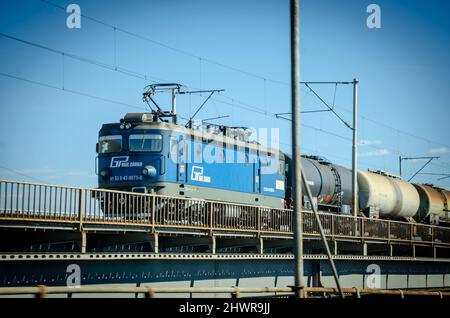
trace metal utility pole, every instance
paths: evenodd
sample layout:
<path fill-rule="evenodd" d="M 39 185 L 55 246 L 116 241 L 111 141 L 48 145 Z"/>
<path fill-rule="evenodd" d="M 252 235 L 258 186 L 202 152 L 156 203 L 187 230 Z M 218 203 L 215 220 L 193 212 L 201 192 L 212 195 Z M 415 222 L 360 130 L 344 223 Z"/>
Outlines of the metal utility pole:
<path fill-rule="evenodd" d="M 292 124 L 292 152 L 293 156 L 292 160 L 293 170 L 292 176 L 293 192 L 293 202 L 294 238 L 295 272 L 295 281 L 296 295 L 299 299 L 304 297 L 304 291 L 303 276 L 304 272 L 303 255 L 303 240 L 302 217 L 301 167 L 300 138 L 300 91 L 299 87 L 300 83 L 299 44 L 299 0 L 290 0 L 290 30 L 291 52 L 291 102 Z"/>
<path fill-rule="evenodd" d="M 175 124 L 177 124 L 177 120 L 176 105 L 176 94 L 178 93 L 178 89 L 177 88 L 173 88 L 175 89 L 172 89 L 172 115 L 173 113 L 172 122 Z"/>
<path fill-rule="evenodd" d="M 352 159 L 352 202 L 353 216 L 356 217 L 358 213 L 359 207 L 359 200 L 357 190 L 357 169 L 358 165 L 357 162 L 358 157 L 357 136 L 357 129 L 358 125 L 357 121 L 358 113 L 358 85 L 359 81 L 355 78 L 353 81 L 353 136 Z"/>

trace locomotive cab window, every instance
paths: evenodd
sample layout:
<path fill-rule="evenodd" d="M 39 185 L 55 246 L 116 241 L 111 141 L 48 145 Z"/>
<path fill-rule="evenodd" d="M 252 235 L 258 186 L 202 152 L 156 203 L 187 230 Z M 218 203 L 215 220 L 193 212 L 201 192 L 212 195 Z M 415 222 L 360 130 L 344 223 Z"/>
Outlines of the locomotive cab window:
<path fill-rule="evenodd" d="M 171 136 L 170 139 L 170 146 L 169 144 L 170 149 L 170 153 L 171 157 L 175 160 L 177 159 L 178 149 L 177 137 L 175 136 Z"/>
<path fill-rule="evenodd" d="M 141 152 L 139 151 L 148 152 L 156 152 L 162 150 L 162 136 L 158 134 L 135 134 L 129 136 L 129 150 L 133 152 Z"/>
<path fill-rule="evenodd" d="M 120 152 L 122 149 L 122 136 L 120 135 L 111 135 L 109 136 L 101 136 L 99 139 L 99 147 L 98 151 L 100 154 L 107 153 Z"/>
<path fill-rule="evenodd" d="M 270 161 L 271 159 L 266 155 L 268 154 L 264 152 L 260 152 L 260 162 L 261 166 L 268 166 L 270 165 Z"/>

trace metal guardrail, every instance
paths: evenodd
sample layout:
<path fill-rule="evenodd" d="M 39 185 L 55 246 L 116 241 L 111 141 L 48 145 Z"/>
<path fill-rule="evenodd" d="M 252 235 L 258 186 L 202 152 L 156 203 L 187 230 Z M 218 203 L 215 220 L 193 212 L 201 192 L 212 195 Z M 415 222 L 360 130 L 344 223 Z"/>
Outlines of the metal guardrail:
<path fill-rule="evenodd" d="M 45 298 L 51 294 L 97 294 L 101 293 L 114 295 L 127 293 L 132 294 L 143 294 L 148 298 L 155 298 L 157 294 L 217 294 L 229 294 L 234 298 L 240 298 L 241 294 L 270 293 L 293 293 L 293 287 L 154 287 L 102 286 L 48 286 L 40 285 L 35 287 L 0 287 L 0 295 L 35 295 L 40 298 Z"/>
<path fill-rule="evenodd" d="M 294 287 L 289 286 L 285 287 L 151 287 L 111 286 L 48 286 L 41 285 L 34 287 L 0 287 L 0 295 L 34 295 L 40 298 L 45 298 L 49 295 L 54 294 L 110 294 L 110 295 L 127 293 L 135 295 L 138 294 L 143 294 L 148 298 L 155 298 L 157 294 L 229 294 L 234 298 L 241 298 L 242 294 L 265 294 L 270 293 L 278 295 L 282 292 L 282 296 L 293 295 L 294 291 Z M 343 293 L 347 296 L 355 295 L 358 299 L 362 296 L 373 295 L 393 296 L 397 295 L 404 299 L 407 296 L 433 296 L 442 298 L 446 297 L 450 297 L 450 291 L 407 290 L 395 289 L 397 290 L 346 288 L 342 288 Z M 337 296 L 338 292 L 337 288 L 314 287 L 308 287 L 303 289 L 305 298 L 332 296 Z"/>
<path fill-rule="evenodd" d="M 292 210 L 221 202 L 216 201 L 117 191 L 111 190 L 82 188 L 23 182 L 0 180 L 0 221 L 31 221 L 35 223 L 68 223 L 79 229 L 87 225 L 126 225 L 135 227 L 158 228 L 194 229 L 209 231 L 231 231 L 235 233 L 273 234 L 293 236 L 293 219 Z M 326 236 L 334 238 L 343 237 L 364 240 L 377 240 L 407 242 L 418 242 L 428 244 L 450 245 L 450 228 L 422 224 L 383 220 L 326 213 L 321 213 L 320 217 Z M 318 225 L 311 212 L 303 211 L 304 236 L 320 235 Z"/>
<path fill-rule="evenodd" d="M 419 290 L 405 290 L 397 289 L 393 290 L 389 289 L 372 289 L 346 288 L 342 288 L 342 293 L 349 295 L 354 295 L 358 298 L 361 298 L 361 296 L 375 295 L 388 296 L 393 296 L 397 295 L 404 299 L 406 295 L 407 296 L 433 296 L 441 298 L 450 297 L 450 291 L 441 291 Z M 306 298 L 313 296 L 311 295 L 320 296 L 324 295 L 331 296 L 338 296 L 339 292 L 337 288 L 315 287 L 304 288 Z"/>

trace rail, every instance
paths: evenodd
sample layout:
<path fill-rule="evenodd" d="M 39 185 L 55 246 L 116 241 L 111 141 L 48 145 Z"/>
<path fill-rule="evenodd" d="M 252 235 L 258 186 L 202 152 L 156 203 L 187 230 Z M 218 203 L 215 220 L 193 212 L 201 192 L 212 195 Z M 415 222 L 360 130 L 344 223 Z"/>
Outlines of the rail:
<path fill-rule="evenodd" d="M 115 294 L 130 294 L 135 297 L 138 294 L 142 294 L 149 298 L 154 298 L 159 294 L 229 294 L 234 298 L 241 298 L 242 294 L 266 294 L 271 293 L 277 296 L 286 296 L 293 295 L 294 291 L 294 287 L 289 286 L 285 287 L 167 287 L 103 286 L 48 286 L 41 285 L 34 287 L 0 287 L 0 295 L 32 295 L 41 298 L 45 298 L 49 295 L 53 294 L 57 295 L 66 294 L 108 294 L 113 296 Z M 372 295 L 395 296 L 402 298 L 406 296 L 432 296 L 441 298 L 450 297 L 450 291 L 413 290 L 389 289 L 342 288 L 344 295 L 358 297 Z M 318 297 L 330 297 L 339 295 L 337 288 L 315 287 L 308 287 L 303 289 L 305 298 Z"/>
<path fill-rule="evenodd" d="M 28 221 L 34 224 L 69 224 L 80 230 L 87 225 L 128 226 L 152 230 L 159 229 L 180 229 L 203 230 L 211 233 L 219 231 L 260 235 L 267 234 L 293 236 L 292 210 L 249 205 L 228 203 L 217 201 L 175 197 L 100 189 L 93 189 L 14 181 L 0 180 L 0 223 Z M 320 217 L 326 236 L 332 238 L 350 238 L 362 240 L 376 240 L 445 245 L 450 245 L 450 228 L 431 225 L 357 217 L 327 213 L 321 213 Z M 304 236 L 319 236 L 318 225 L 311 212 L 303 211 Z"/>

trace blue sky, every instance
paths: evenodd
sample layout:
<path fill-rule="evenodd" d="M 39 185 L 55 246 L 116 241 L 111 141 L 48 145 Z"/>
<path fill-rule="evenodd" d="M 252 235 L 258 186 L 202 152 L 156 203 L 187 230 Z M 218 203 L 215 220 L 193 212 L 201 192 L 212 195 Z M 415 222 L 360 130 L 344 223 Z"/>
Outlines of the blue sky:
<path fill-rule="evenodd" d="M 69 1 L 48 0 L 63 8 L 72 2 L 81 6 L 81 29 L 67 29 L 66 24 L 67 12 L 41 0 L 11 1 L 0 2 L 0 33 L 8 35 L 56 50 L 52 52 L 8 38 L 0 35 L 0 178 L 96 187 L 94 167 L 97 135 L 102 123 L 118 121 L 127 112 L 137 112 L 146 108 L 141 99 L 144 85 L 157 81 L 179 82 L 193 89 L 226 89 L 224 93 L 218 96 L 199 114 L 198 119 L 227 114 L 231 117 L 217 122 L 238 126 L 280 128 L 281 149 L 290 150 L 290 122 L 272 115 L 290 111 L 289 1 L 218 1 L 195 0 L 189 1 Z M 305 81 L 334 81 L 359 79 L 359 107 L 360 168 L 398 173 L 398 156 L 441 156 L 422 172 L 450 174 L 450 147 L 448 123 L 450 116 L 450 21 L 447 15 L 450 5 L 447 1 L 363 1 L 301 0 L 301 79 Z M 302 153 L 321 155 L 336 163 L 351 167 L 351 132 L 330 113 L 302 114 Z M 328 102 L 335 105 L 335 110 L 351 124 L 352 86 L 337 86 L 326 86 L 311 86 Z M 178 107 L 180 115 L 187 117 L 201 102 L 204 96 L 180 97 Z M 372 2 L 381 7 L 381 29 L 368 29 L 366 8 Z M 301 99 L 303 110 L 317 110 L 325 107 L 303 86 Z M 413 181 L 428 182 L 450 189 L 450 178 L 438 181 L 436 176 L 418 175 Z M 422 165 L 423 161 L 409 161 L 404 164 L 404 174 L 408 178 Z M 129 70 L 148 76 L 147 80 L 127 75 L 120 71 Z M 103 67 L 71 58 L 69 54 L 100 63 Z"/>

